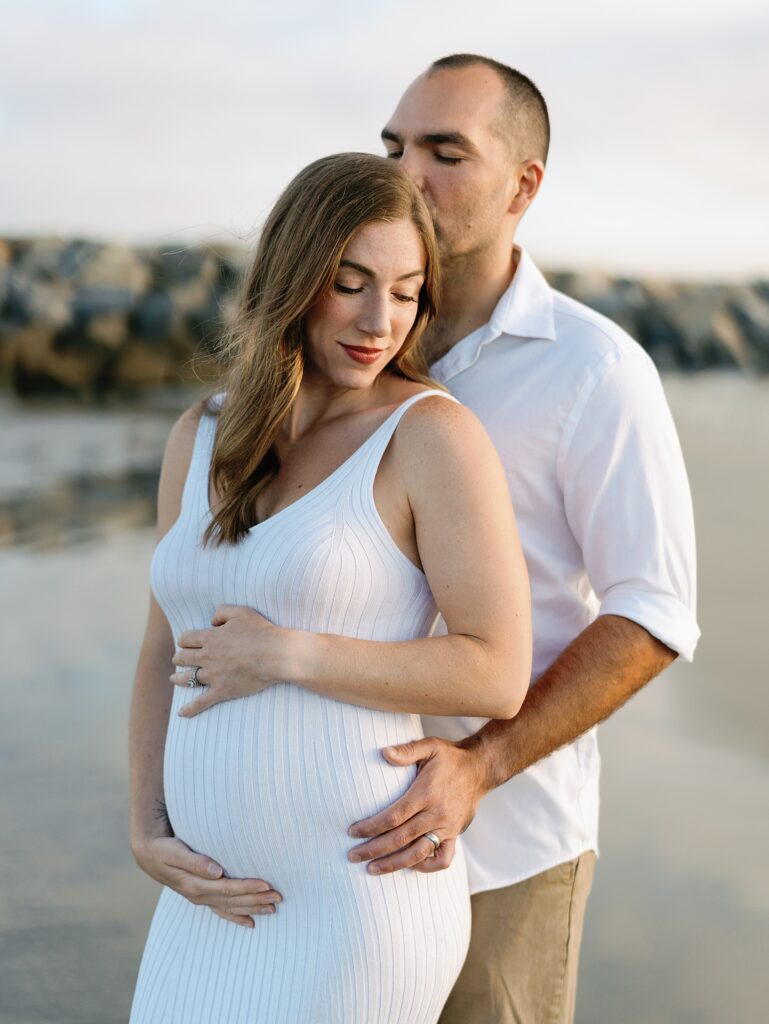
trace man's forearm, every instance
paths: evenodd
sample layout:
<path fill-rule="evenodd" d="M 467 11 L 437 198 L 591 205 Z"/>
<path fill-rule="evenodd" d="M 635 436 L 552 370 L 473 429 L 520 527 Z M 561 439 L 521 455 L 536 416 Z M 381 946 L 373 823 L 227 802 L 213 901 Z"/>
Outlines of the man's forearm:
<path fill-rule="evenodd" d="M 460 745 L 477 752 L 484 768 L 488 790 L 495 788 L 604 720 L 675 659 L 676 654 L 636 623 L 618 616 L 608 615 L 600 617 L 581 633 L 531 687 L 520 711 L 514 719 L 502 721 L 493 720 Z"/>

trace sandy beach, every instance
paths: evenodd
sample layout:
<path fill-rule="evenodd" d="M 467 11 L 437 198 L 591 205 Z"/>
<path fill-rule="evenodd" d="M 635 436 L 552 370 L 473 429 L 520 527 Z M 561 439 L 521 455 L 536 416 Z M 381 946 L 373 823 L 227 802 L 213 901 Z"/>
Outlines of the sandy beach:
<path fill-rule="evenodd" d="M 682 440 L 694 496 L 698 536 L 701 643 L 694 666 L 675 665 L 600 729 L 603 760 L 601 853 L 585 933 L 577 1019 L 582 1024 L 717 1024 L 761 1021 L 769 1003 L 769 888 L 765 856 L 769 841 L 769 700 L 762 640 L 768 618 L 769 381 L 734 375 L 666 376 L 665 385 Z M 16 548 L 0 553 L 5 697 L 0 749 L 4 783 L 0 790 L 0 1024 L 119 1024 L 126 1021 L 139 960 L 158 887 L 136 869 L 128 849 L 126 817 L 127 766 L 126 739 L 130 688 L 147 608 L 147 569 L 154 542 L 151 530 L 115 530 L 96 540 L 52 552 Z"/>

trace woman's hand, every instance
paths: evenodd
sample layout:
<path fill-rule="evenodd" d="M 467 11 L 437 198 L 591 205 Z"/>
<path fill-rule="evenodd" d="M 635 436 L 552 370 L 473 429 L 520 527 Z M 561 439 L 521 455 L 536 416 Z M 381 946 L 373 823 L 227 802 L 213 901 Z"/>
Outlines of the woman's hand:
<path fill-rule="evenodd" d="M 159 883 L 175 891 L 196 905 L 207 905 L 216 915 L 245 927 L 254 927 L 253 915 L 273 914 L 282 897 L 266 881 L 259 879 L 235 879 L 225 877 L 222 867 L 207 856 L 196 853 L 178 838 L 170 836 L 159 836 L 132 843 L 134 858 L 141 869 Z"/>
<path fill-rule="evenodd" d="M 220 702 L 260 692 L 275 683 L 291 677 L 289 669 L 289 647 L 295 632 L 274 625 L 256 611 L 246 606 L 220 605 L 211 620 L 213 628 L 185 631 L 179 638 L 179 647 L 172 659 L 174 664 L 185 668 L 172 674 L 169 679 L 176 685 L 187 688 L 194 666 L 198 666 L 197 680 L 208 688 L 196 699 L 186 704 L 179 712 L 180 717 L 192 717 Z"/>

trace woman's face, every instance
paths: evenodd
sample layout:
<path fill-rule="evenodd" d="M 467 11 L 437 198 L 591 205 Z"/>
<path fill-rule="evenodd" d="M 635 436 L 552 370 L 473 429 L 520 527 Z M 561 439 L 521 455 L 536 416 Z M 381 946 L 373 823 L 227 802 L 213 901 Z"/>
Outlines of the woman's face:
<path fill-rule="evenodd" d="M 416 319 L 419 293 L 425 277 L 426 253 L 417 229 L 409 219 L 394 222 L 374 221 L 360 227 L 344 250 L 339 271 L 331 292 L 318 301 L 306 316 L 305 374 L 318 374 L 337 387 L 354 389 L 369 386 L 401 348 Z"/>

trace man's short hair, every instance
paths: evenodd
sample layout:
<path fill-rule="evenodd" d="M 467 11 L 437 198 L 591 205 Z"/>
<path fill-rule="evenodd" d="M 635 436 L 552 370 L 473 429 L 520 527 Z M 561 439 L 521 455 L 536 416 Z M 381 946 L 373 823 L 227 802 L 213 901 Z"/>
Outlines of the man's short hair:
<path fill-rule="evenodd" d="M 541 159 L 544 165 L 547 159 L 550 140 L 550 122 L 546 103 L 538 88 L 528 77 L 516 70 L 491 58 L 473 54 L 454 54 L 434 61 L 428 70 L 428 74 L 445 69 L 456 69 L 480 65 L 485 66 L 496 72 L 505 86 L 506 97 L 498 129 L 518 157 L 526 159 Z"/>

